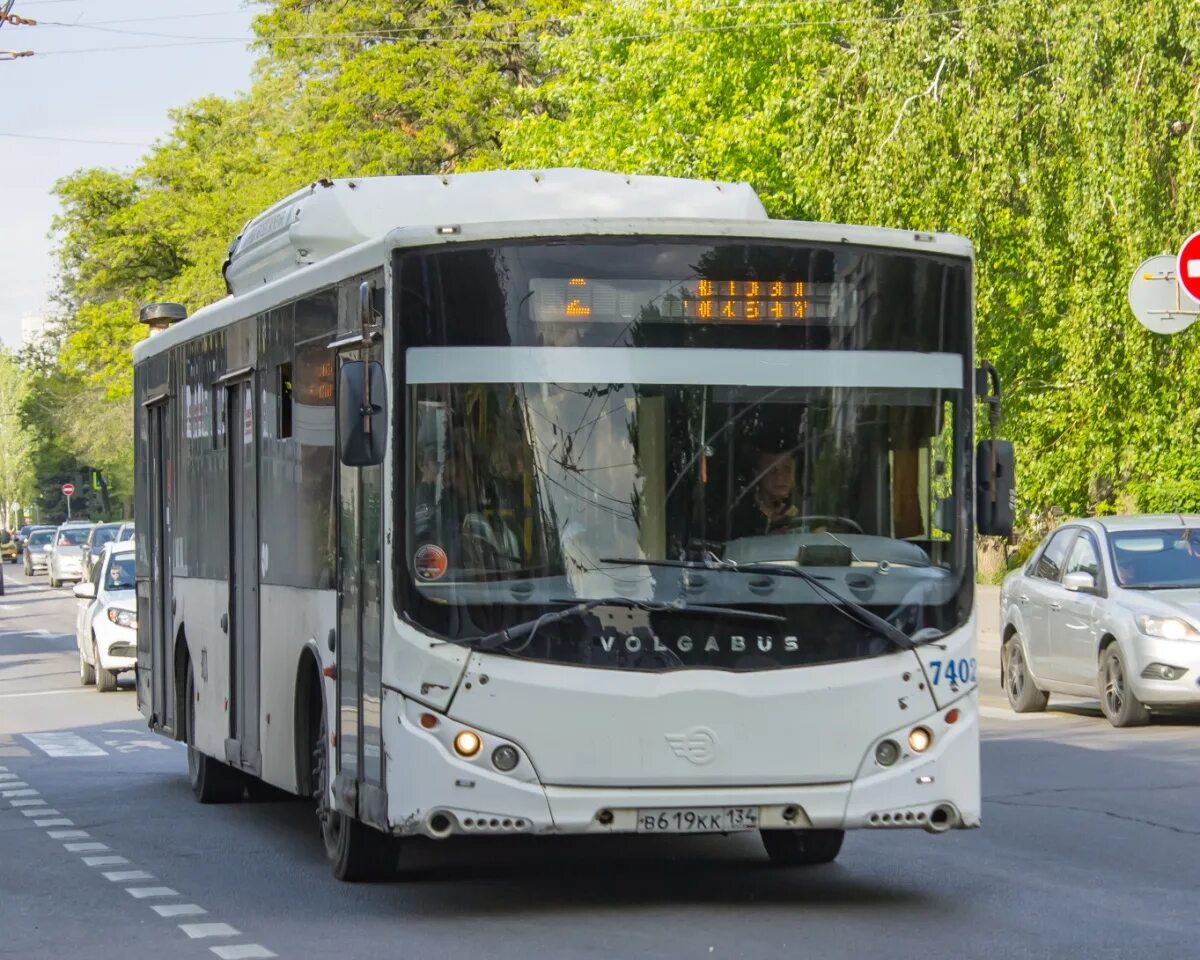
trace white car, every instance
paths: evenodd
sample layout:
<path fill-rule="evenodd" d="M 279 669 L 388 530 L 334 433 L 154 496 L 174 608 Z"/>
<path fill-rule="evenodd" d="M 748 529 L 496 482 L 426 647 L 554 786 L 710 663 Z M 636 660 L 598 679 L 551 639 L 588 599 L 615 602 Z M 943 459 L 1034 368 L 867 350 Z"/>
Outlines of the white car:
<path fill-rule="evenodd" d="M 68 522 L 58 527 L 47 551 L 47 573 L 49 584 L 52 588 L 58 588 L 65 580 L 82 581 L 84 577 L 83 568 L 83 550 L 93 525 L 89 523 Z"/>
<path fill-rule="evenodd" d="M 1148 723 L 1155 711 L 1185 708 L 1200 709 L 1200 516 L 1138 515 L 1069 521 L 1045 539 L 1025 568 L 1006 577 L 1000 596 L 1002 624 L 1002 681 L 1010 704 L 1016 712 L 1044 711 L 1050 693 L 1099 698 L 1103 713 L 1117 727 Z"/>
<path fill-rule="evenodd" d="M 116 690 L 118 673 L 135 669 L 137 661 L 137 610 L 133 542 L 125 541 L 106 544 L 94 569 L 93 579 L 76 585 L 73 592 L 79 600 L 76 628 L 80 667 L 80 680 L 83 685 L 95 684 L 100 693 Z"/>

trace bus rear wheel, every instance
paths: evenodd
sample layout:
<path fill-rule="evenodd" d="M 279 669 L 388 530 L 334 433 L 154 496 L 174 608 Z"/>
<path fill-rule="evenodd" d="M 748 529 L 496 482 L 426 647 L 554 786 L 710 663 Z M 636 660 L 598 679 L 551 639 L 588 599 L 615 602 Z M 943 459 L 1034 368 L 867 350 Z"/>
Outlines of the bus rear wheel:
<path fill-rule="evenodd" d="M 202 753 L 195 748 L 195 706 L 196 696 L 192 668 L 190 662 L 187 668 L 185 689 L 186 705 L 186 738 L 189 781 L 194 795 L 199 802 L 204 804 L 236 802 L 241 800 L 245 784 L 240 772 Z"/>
<path fill-rule="evenodd" d="M 844 841 L 845 831 L 836 829 L 797 829 L 793 830 L 760 830 L 763 845 L 773 866 L 785 867 L 826 864 L 836 859 Z"/>
<path fill-rule="evenodd" d="M 400 844 L 399 840 L 372 828 L 355 818 L 333 809 L 329 801 L 329 783 L 330 771 L 327 727 L 323 710 L 312 743 L 312 781 L 317 815 L 324 846 L 334 877 L 349 882 L 370 882 L 391 879 L 396 873 Z"/>

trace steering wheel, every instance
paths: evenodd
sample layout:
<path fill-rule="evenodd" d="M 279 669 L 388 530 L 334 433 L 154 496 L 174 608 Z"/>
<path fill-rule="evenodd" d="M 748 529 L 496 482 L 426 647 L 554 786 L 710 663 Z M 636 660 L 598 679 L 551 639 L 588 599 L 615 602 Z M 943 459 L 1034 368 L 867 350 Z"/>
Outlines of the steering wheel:
<path fill-rule="evenodd" d="M 829 532 L 853 533 L 860 534 L 864 532 L 859 524 L 850 518 L 832 515 L 805 515 L 796 517 L 786 522 L 786 529 L 791 531 L 798 527 L 806 528 L 806 532 L 822 532 L 816 528 L 821 527 L 827 528 L 833 526 L 843 528 L 824 531 Z"/>

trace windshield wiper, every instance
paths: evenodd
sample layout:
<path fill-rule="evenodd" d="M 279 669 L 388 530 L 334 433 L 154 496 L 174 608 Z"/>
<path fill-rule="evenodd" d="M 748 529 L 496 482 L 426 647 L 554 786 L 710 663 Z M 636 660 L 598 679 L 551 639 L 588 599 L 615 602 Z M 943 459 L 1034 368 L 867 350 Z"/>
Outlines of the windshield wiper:
<path fill-rule="evenodd" d="M 770 564 L 740 564 L 710 555 L 709 559 L 702 561 L 651 560 L 636 558 L 602 558 L 600 562 L 604 563 L 711 570 L 723 570 L 750 575 L 785 576 L 801 579 L 832 604 L 842 614 L 860 625 L 871 629 L 901 649 L 912 650 L 916 644 L 911 637 L 889 622 L 855 601 L 843 596 L 824 583 L 821 578 L 799 568 L 783 567 Z"/>
<path fill-rule="evenodd" d="M 500 648 L 515 640 L 526 638 L 528 643 L 542 626 L 563 621 L 584 614 L 599 606 L 621 606 L 652 612 L 674 612 L 708 614 L 766 622 L 781 622 L 787 619 L 779 615 L 729 607 L 689 604 L 682 600 L 670 601 L 651 601 L 615 596 L 581 601 L 555 600 L 550 602 L 570 604 L 563 609 L 553 611 L 492 633 L 473 638 L 465 638 L 455 641 L 461 645 L 480 650 L 492 650 Z"/>

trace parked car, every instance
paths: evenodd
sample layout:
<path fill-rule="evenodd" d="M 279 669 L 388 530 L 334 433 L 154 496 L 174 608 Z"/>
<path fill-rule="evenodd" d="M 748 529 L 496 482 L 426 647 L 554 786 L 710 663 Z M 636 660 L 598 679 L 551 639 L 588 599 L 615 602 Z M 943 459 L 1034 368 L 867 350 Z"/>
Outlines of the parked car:
<path fill-rule="evenodd" d="M 6 528 L 0 528 L 0 562 L 5 561 L 13 563 L 17 562 L 19 555 L 18 547 L 15 535 Z"/>
<path fill-rule="evenodd" d="M 119 540 L 121 531 L 128 525 L 123 522 L 102 523 L 92 527 L 83 548 L 82 559 L 83 566 L 82 573 L 82 580 L 91 580 L 94 565 L 98 562 L 102 549 L 105 544 Z"/>
<path fill-rule="evenodd" d="M 79 600 L 76 629 L 81 685 L 95 684 L 100 693 L 116 690 L 118 674 L 136 668 L 137 624 L 134 557 L 133 543 L 110 542 L 102 550 L 92 578 L 75 585 L 74 594 Z"/>
<path fill-rule="evenodd" d="M 30 529 L 23 552 L 24 572 L 26 576 L 32 576 L 36 573 L 47 569 L 49 553 L 57 527 L 51 526 L 35 526 Z"/>
<path fill-rule="evenodd" d="M 1044 710 L 1051 692 L 1099 698 L 1103 713 L 1117 727 L 1148 723 L 1153 711 L 1181 707 L 1200 707 L 1200 516 L 1141 515 L 1072 521 L 1054 530 L 1035 552 L 1027 566 L 1005 578 L 1000 597 L 1002 630 L 1001 677 L 1010 704 L 1017 713 Z"/>
<path fill-rule="evenodd" d="M 47 563 L 47 575 L 50 587 L 57 587 L 67 580 L 79 581 L 83 579 L 82 554 L 92 525 L 69 522 L 58 527 L 55 532 Z"/>

